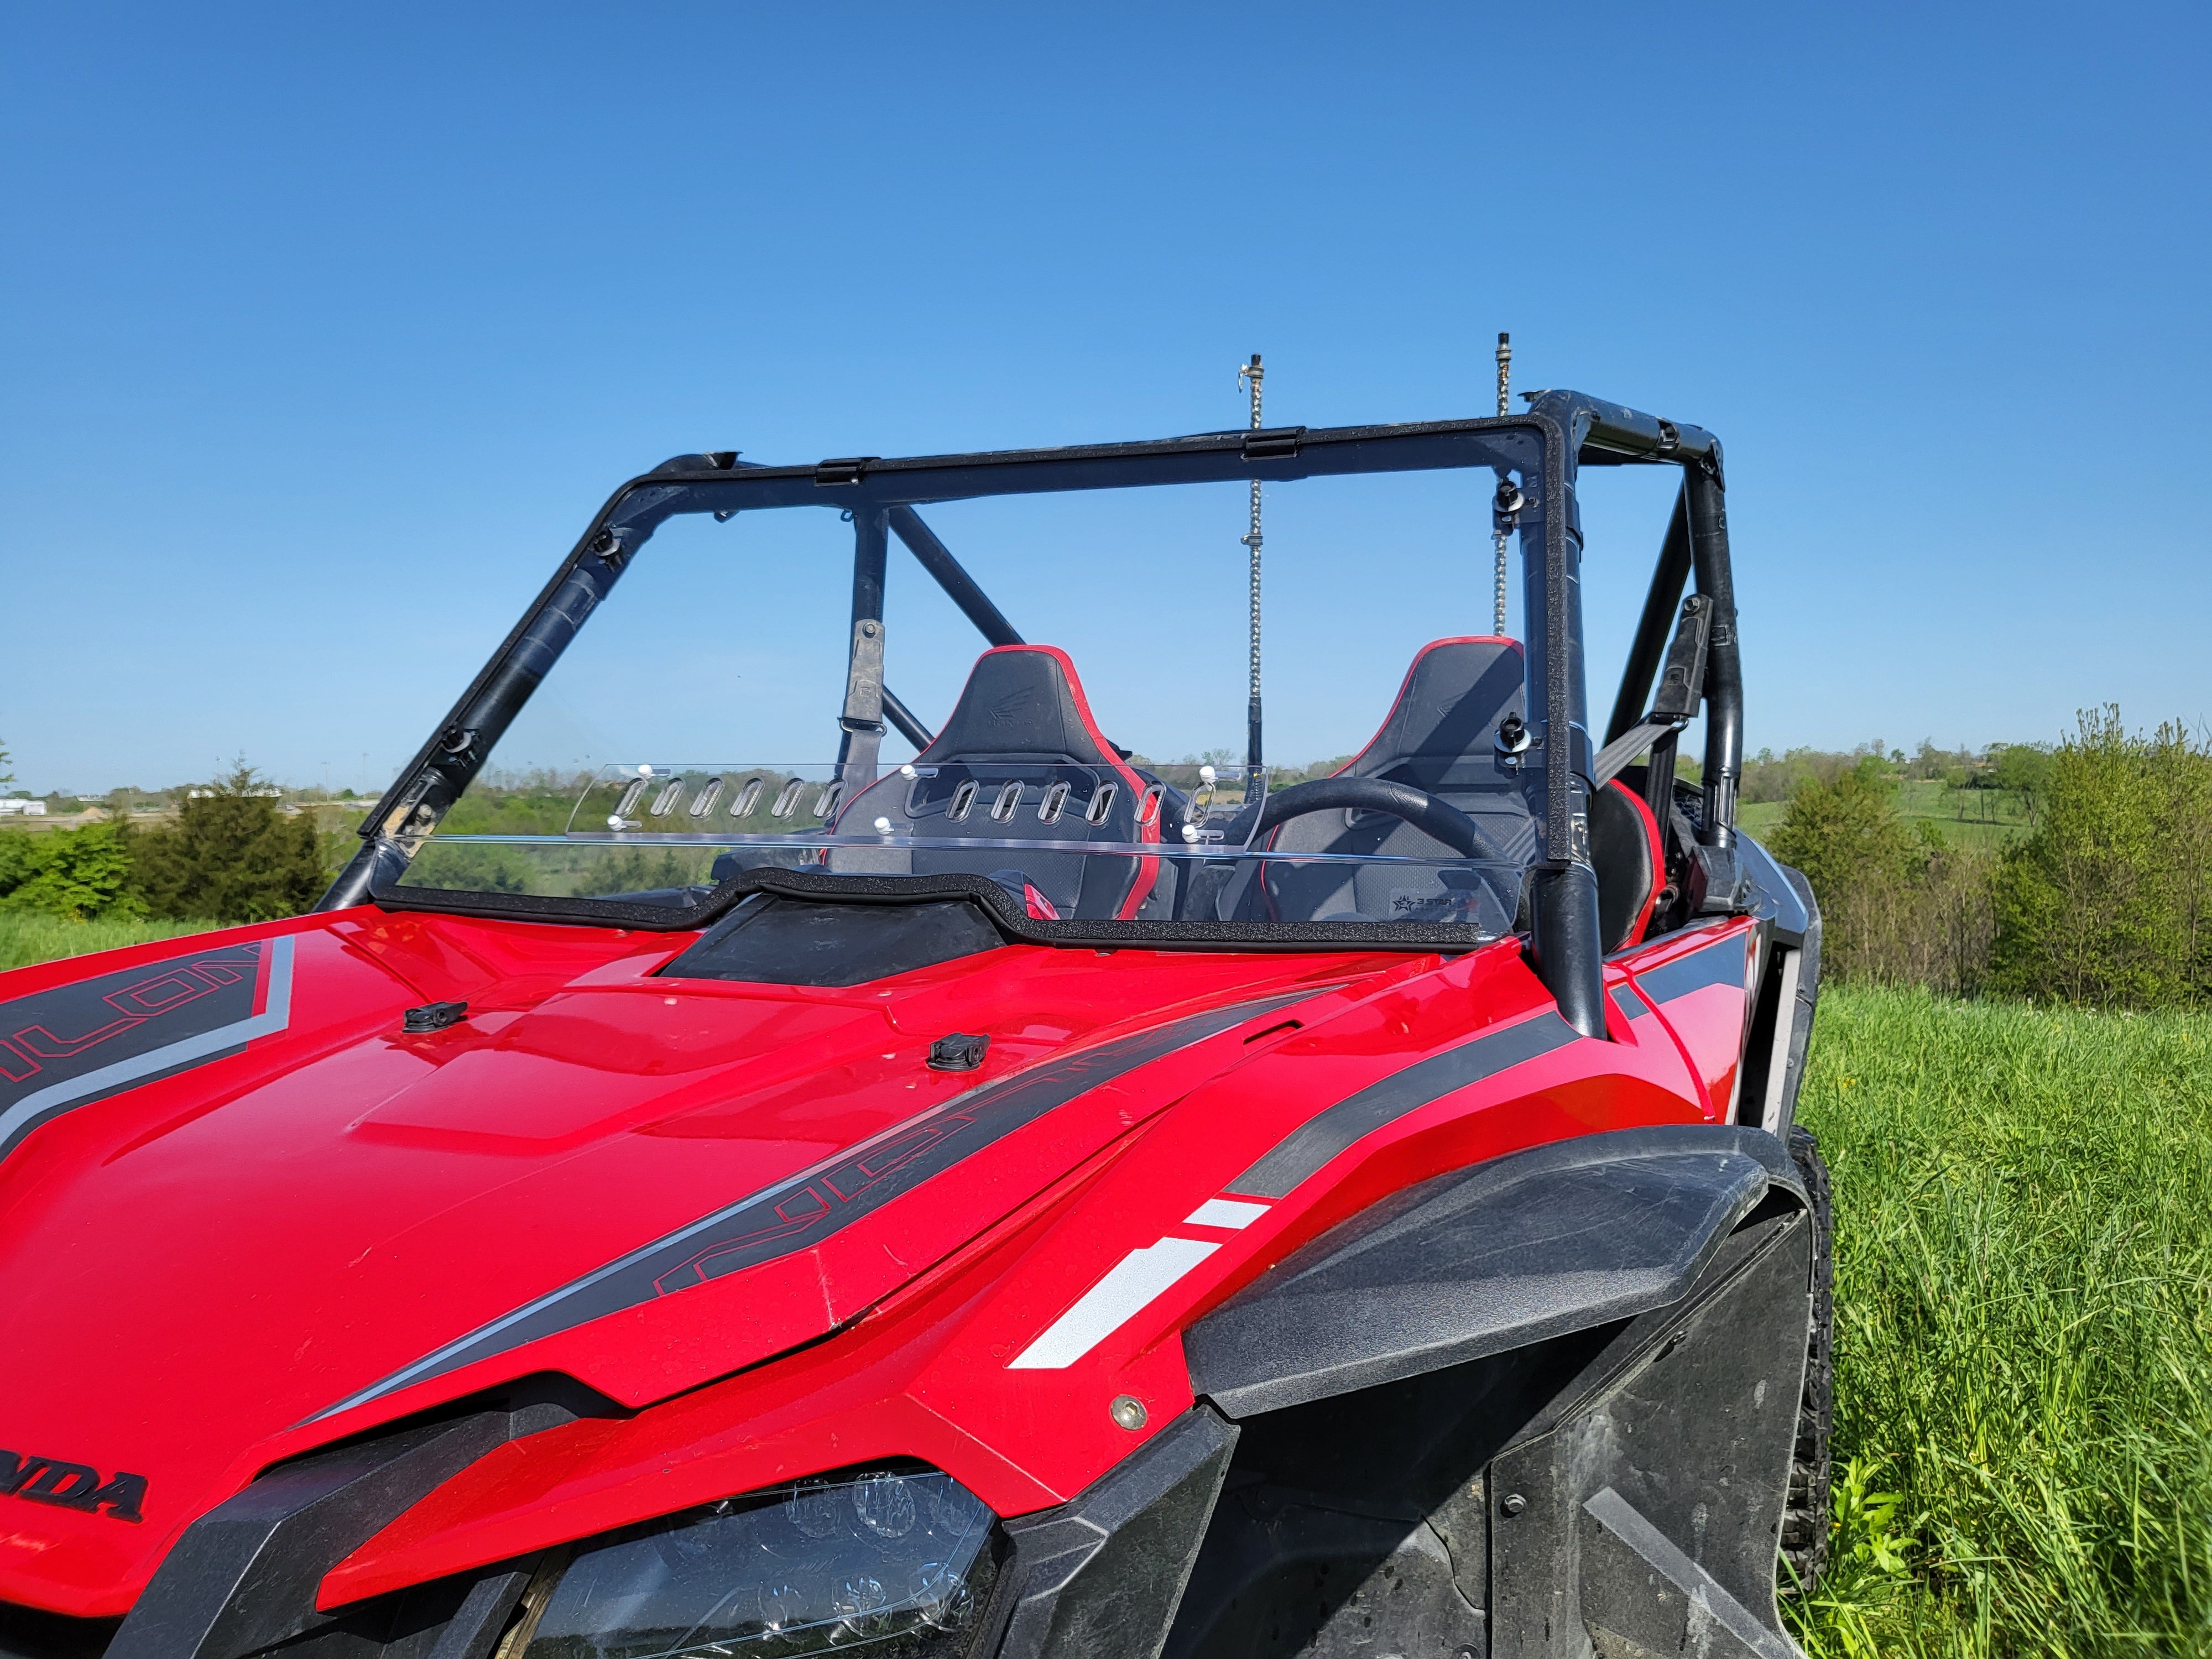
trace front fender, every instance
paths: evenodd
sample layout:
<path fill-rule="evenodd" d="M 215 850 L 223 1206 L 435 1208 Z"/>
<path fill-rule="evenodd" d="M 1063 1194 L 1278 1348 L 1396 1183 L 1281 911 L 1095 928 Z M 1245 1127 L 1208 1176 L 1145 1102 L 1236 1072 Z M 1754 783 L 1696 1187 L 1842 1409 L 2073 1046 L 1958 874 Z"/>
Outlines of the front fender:
<path fill-rule="evenodd" d="M 1338 1225 L 1291 1255 L 1184 1333 L 1193 1389 L 1234 1419 L 1388 1382 L 1644 1313 L 1682 1297 L 1725 1238 L 1771 1194 L 1801 1209 L 1807 1200 L 1783 1141 L 1755 1127 L 1703 1124 L 1648 1127 L 1598 1133 L 1529 1149 L 1419 1183 Z"/>

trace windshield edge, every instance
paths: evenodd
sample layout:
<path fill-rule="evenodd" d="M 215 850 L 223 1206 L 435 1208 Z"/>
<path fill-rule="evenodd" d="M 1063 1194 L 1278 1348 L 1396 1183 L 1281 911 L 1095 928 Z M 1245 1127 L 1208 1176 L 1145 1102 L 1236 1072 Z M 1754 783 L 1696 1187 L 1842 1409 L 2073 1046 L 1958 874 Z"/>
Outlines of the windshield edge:
<path fill-rule="evenodd" d="M 1004 888 L 985 878 L 969 875 L 890 876 L 841 875 L 757 868 L 723 882 L 692 907 L 376 885 L 369 899 L 382 910 L 453 914 L 491 920 L 617 927 L 647 933 L 680 933 L 704 929 L 751 892 L 860 904 L 895 905 L 963 896 L 978 902 L 1011 942 L 1099 948 L 1273 951 L 1385 950 L 1403 953 L 1460 954 L 1514 939 L 1513 934 L 1490 934 L 1467 924 L 1390 922 L 1226 922 L 1035 919 L 1018 908 Z"/>

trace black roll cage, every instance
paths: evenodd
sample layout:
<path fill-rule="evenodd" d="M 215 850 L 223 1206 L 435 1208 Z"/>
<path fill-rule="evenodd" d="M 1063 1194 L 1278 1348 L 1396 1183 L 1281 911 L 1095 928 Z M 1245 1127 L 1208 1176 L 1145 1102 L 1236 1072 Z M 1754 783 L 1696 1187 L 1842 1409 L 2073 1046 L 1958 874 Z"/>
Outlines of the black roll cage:
<path fill-rule="evenodd" d="M 1712 617 L 1704 682 L 1706 727 L 1698 860 L 1706 868 L 1707 912 L 1729 907 L 1737 891 L 1735 809 L 1742 748 L 1741 696 L 1719 442 L 1710 434 L 1570 391 L 1537 392 L 1522 416 L 1393 425 L 1230 431 L 1155 441 L 904 459 L 848 458 L 793 467 L 742 463 L 734 452 L 678 456 L 617 489 L 527 611 L 362 824 L 364 845 L 315 908 L 327 911 L 361 903 L 392 879 L 488 760 L 495 744 L 681 492 L 727 495 L 726 509 L 826 505 L 849 514 L 854 530 L 851 649 L 839 764 L 872 776 L 886 721 L 920 746 L 930 733 L 883 684 L 884 589 L 889 542 L 895 535 L 993 646 L 1022 643 L 1022 637 L 921 517 L 918 507 L 948 499 L 1159 485 L 1486 467 L 1500 477 L 1497 522 L 1520 536 L 1533 727 L 1524 767 L 1540 852 L 1531 872 L 1531 948 L 1537 970 L 1577 1030 L 1602 1037 L 1602 955 L 1587 823 L 1593 756 L 1585 708 L 1577 467 L 1601 465 L 1677 465 L 1684 477 L 1609 723 L 1608 743 L 1632 731 L 1642 717 L 1683 586 L 1692 573 Z M 1674 737 L 1670 730 L 1653 741 L 1646 789 L 1662 823 L 1671 805 Z M 1553 768 L 1544 758 L 1563 745 L 1569 763 Z M 1518 500 L 1504 485 L 1517 472 Z"/>

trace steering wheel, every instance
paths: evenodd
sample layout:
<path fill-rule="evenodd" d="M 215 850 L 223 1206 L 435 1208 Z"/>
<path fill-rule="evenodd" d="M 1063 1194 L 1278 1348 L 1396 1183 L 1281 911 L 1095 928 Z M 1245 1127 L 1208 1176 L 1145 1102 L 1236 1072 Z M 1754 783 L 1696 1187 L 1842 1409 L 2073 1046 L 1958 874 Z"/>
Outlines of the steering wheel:
<path fill-rule="evenodd" d="M 1381 812 L 1397 817 L 1472 860 L 1510 862 L 1470 817 L 1448 802 L 1410 785 L 1370 777 L 1336 776 L 1302 783 L 1267 796 L 1251 836 L 1255 845 L 1288 820 L 1334 808 Z"/>

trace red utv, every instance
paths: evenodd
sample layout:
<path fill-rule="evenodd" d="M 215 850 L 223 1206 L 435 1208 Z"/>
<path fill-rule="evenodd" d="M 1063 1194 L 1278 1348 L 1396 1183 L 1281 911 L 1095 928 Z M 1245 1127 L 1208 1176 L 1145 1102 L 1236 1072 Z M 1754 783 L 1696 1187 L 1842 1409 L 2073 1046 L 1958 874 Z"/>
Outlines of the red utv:
<path fill-rule="evenodd" d="M 1815 1574 L 1825 1542 L 1829 1323 L 1825 1176 L 1793 1113 L 1818 987 L 1819 924 L 1808 888 L 1735 829 L 1742 706 L 1719 445 L 1706 432 L 1556 392 L 1516 416 L 784 468 L 687 454 L 622 487 L 365 823 L 362 850 L 313 915 L 20 971 L 0 979 L 0 1653 L 22 1659 L 763 1659 L 849 1650 L 875 1658 L 1790 1654 L 1776 1596 Z M 1246 763 L 1147 761 L 1112 697 L 1164 723 L 1207 682 L 1174 653 L 1086 661 L 1021 637 L 939 536 L 983 548 L 1074 635 L 1197 613 L 1203 573 L 1162 547 L 1255 480 L 1373 532 L 1327 567 L 1345 584 L 1331 651 L 1292 649 L 1318 714 L 1380 723 L 1350 761 L 1307 778 L 1261 764 L 1256 689 Z M 1578 477 L 1613 465 L 1678 467 L 1681 487 L 1604 742 L 1584 708 Z M 1491 530 L 1519 537 L 1524 636 L 1468 629 Z M 936 581 L 889 650 L 884 593 L 894 540 Z M 447 626 L 428 580 L 388 596 L 386 627 Z M 1425 645 L 1368 649 L 1361 605 Z M 1702 773 L 1676 780 L 1677 738 L 1702 713 Z M 799 753 L 835 731 L 834 762 L 682 759 Z M 961 615 L 990 647 L 957 678 Z"/>

